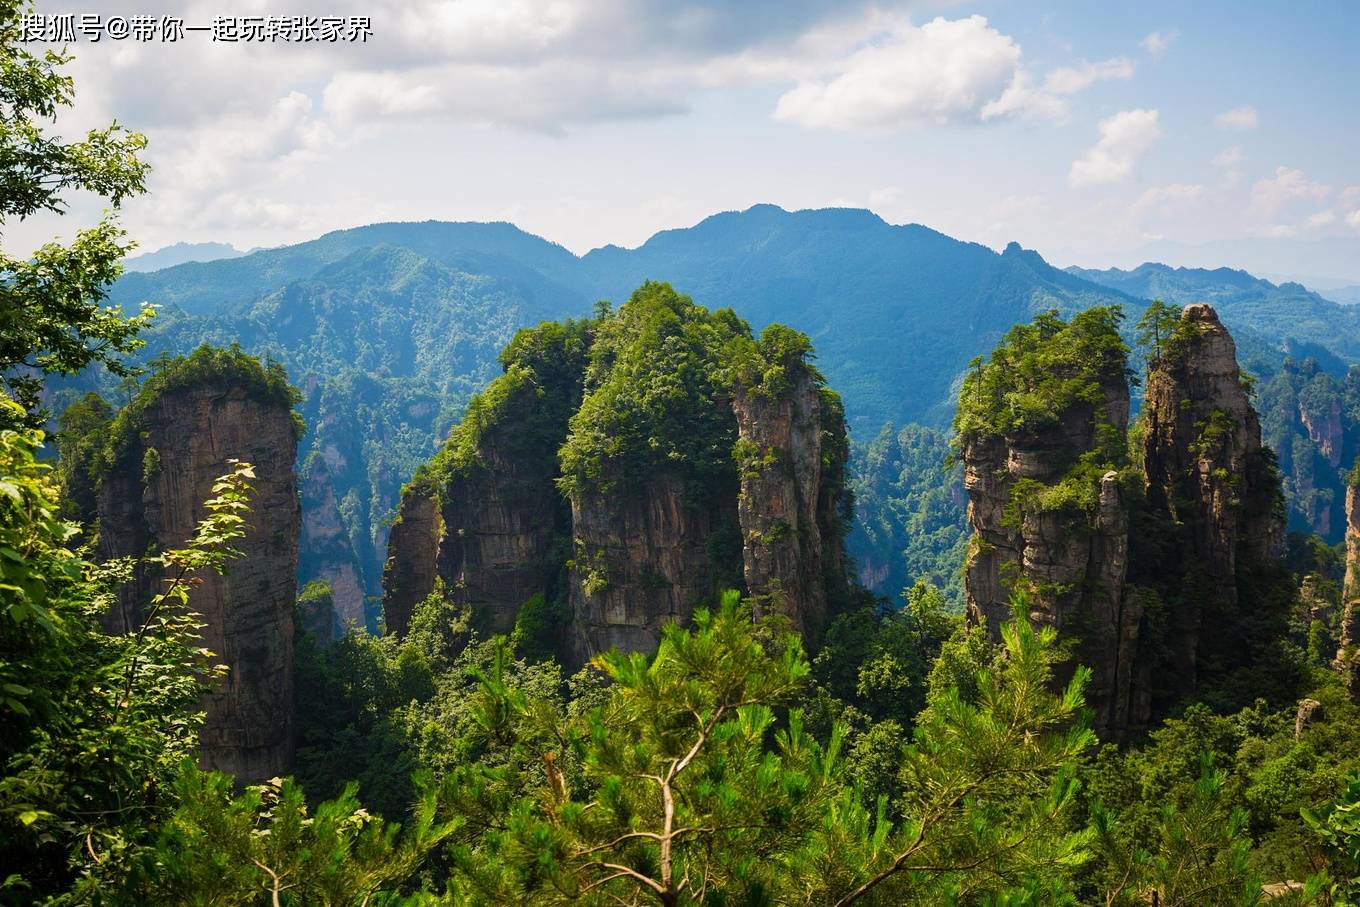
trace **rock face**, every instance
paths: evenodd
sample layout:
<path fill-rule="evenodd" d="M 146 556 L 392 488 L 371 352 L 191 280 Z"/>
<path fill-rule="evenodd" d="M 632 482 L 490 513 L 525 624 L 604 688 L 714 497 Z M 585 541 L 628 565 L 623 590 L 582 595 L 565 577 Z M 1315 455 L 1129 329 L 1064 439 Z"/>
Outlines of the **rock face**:
<path fill-rule="evenodd" d="M 341 519 L 332 479 L 325 459 L 319 451 L 308 457 L 302 468 L 301 492 L 303 519 L 299 558 L 299 586 L 316 579 L 325 581 L 332 590 L 334 612 L 342 627 L 356 626 L 362 628 L 366 626 L 365 591 L 359 562 Z"/>
<path fill-rule="evenodd" d="M 1347 487 L 1346 503 L 1347 525 L 1345 540 L 1346 546 L 1346 565 L 1342 599 L 1342 617 L 1340 629 L 1340 647 L 1333 665 L 1342 675 L 1352 699 L 1360 702 L 1360 489 L 1353 483 Z"/>
<path fill-rule="evenodd" d="M 385 631 L 399 636 L 406 635 L 414 607 L 433 591 L 437 574 L 437 559 L 442 531 L 437 499 L 425 489 L 411 485 L 403 494 L 396 518 L 390 530 L 388 547 L 389 555 L 385 565 L 383 578 Z"/>
<path fill-rule="evenodd" d="M 687 619 L 699 602 L 712 602 L 720 589 L 720 562 L 741 560 L 735 496 L 704 500 L 687 492 L 685 482 L 672 475 L 662 474 L 652 477 L 640 492 L 623 495 L 586 493 L 572 499 L 571 510 L 575 550 L 572 573 L 573 648 L 576 660 L 583 663 L 592 655 L 615 646 L 624 651 L 654 651 L 664 622 Z"/>
<path fill-rule="evenodd" d="M 556 443 L 524 443 L 534 436 L 534 423 L 541 415 L 536 384 L 518 385 L 503 403 L 493 424 L 488 424 L 472 442 L 474 449 L 467 461 L 454 468 L 433 471 L 406 487 L 390 537 L 384 576 L 384 613 L 388 630 L 404 636 L 414 607 L 433 590 L 437 578 L 452 602 L 468 609 L 475 627 L 486 635 L 512 632 L 521 606 L 533 595 L 561 595 L 562 554 L 570 531 L 569 510 L 554 481 L 557 474 Z M 563 436 L 566 430 L 564 418 L 558 428 Z"/>
<path fill-rule="evenodd" d="M 1117 339 L 1117 322 L 1043 320 L 1012 333 L 991 359 L 965 380 L 958 422 L 973 536 L 964 572 L 970 617 L 993 630 L 1009 617 L 1008 595 L 1017 586 L 1028 591 L 1030 621 L 1054 626 L 1074 644 L 1074 659 L 1093 670 L 1086 701 L 1095 709 L 1095 729 L 1104 739 L 1120 741 L 1139 735 L 1154 712 L 1209 679 L 1240 666 L 1264 627 L 1281 618 L 1273 595 L 1284 525 L 1279 479 L 1239 372 L 1233 341 L 1210 306 L 1191 304 L 1173 324 L 1155 329 L 1172 334 L 1150 364 L 1142 417 L 1144 496 L 1127 484 L 1138 479 L 1138 463 L 1126 464 L 1123 447 L 1129 403 L 1123 346 Z"/>
<path fill-rule="evenodd" d="M 1172 553 L 1177 563 L 1161 565 L 1200 593 L 1188 596 L 1172 613 L 1169 634 L 1173 675 L 1184 689 L 1194 689 L 1199 665 L 1218 650 L 1235 644 L 1225 633 L 1202 634 L 1206 625 L 1226 629 L 1239 604 L 1239 577 L 1245 571 L 1278 559 L 1285 534 L 1278 482 L 1268 452 L 1262 447 L 1260 422 L 1244 388 L 1233 342 L 1211 305 L 1187 305 L 1180 319 L 1183 338 L 1177 351 L 1163 357 L 1149 370 L 1144 403 L 1144 463 L 1149 507 L 1168 516 L 1182 538 Z"/>
<path fill-rule="evenodd" d="M 1338 398 L 1326 401 L 1320 412 L 1312 412 L 1304 400 L 1300 400 L 1299 409 L 1299 416 L 1310 440 L 1316 444 L 1319 451 L 1330 467 L 1335 468 L 1340 465 L 1344 443 L 1344 435 L 1342 423 L 1341 402 Z"/>
<path fill-rule="evenodd" d="M 205 572 L 190 593 L 190 605 L 205 620 L 204 643 L 230 669 L 226 678 L 207 696 L 200 762 L 205 768 L 229 772 L 246 781 L 269 778 L 289 771 L 293 748 L 292 624 L 300 522 L 297 484 L 293 468 L 297 440 L 289 404 L 267 399 L 227 378 L 213 377 L 178 385 L 146 401 L 138 416 L 138 425 L 103 482 L 99 495 L 100 553 L 103 558 L 143 554 L 151 547 L 161 550 L 184 545 L 201 518 L 215 478 L 229 471 L 228 458 L 251 462 L 257 471 L 245 538 L 234 544 L 244 555 L 229 562 L 225 576 Z M 161 575 L 143 567 L 124 588 L 106 622 L 111 633 L 135 632 L 144 618 L 143 608 L 163 585 Z"/>
<path fill-rule="evenodd" d="M 1308 697 L 1299 702 L 1296 712 L 1296 718 L 1294 732 L 1294 739 L 1297 740 L 1301 738 L 1305 730 L 1323 718 L 1325 714 L 1323 704 L 1319 701 Z"/>
<path fill-rule="evenodd" d="M 454 478 L 442 491 L 442 533 L 437 552 L 437 571 L 456 602 L 470 608 L 474 625 L 485 633 L 509 633 L 514 627 L 519 608 L 536 592 L 550 596 L 561 565 L 553 560 L 554 542 L 566 534 L 566 507 L 554 483 L 556 471 L 555 449 L 551 447 L 532 456 L 520 455 L 509 446 L 510 439 L 521 430 L 516 420 L 510 419 L 485 435 L 480 450 L 484 467 Z"/>
<path fill-rule="evenodd" d="M 1348 471 L 1360 450 L 1360 366 L 1352 366 L 1341 379 L 1322 367 L 1315 358 L 1307 357 L 1298 362 L 1287 358 L 1278 372 L 1258 388 L 1264 443 L 1277 453 L 1279 471 L 1283 474 L 1290 529 L 1316 533 L 1329 543 L 1341 543 L 1345 532 L 1344 504 Z"/>
<path fill-rule="evenodd" d="M 322 581 L 314 581 L 303 588 L 298 597 L 294 633 L 308 635 L 318 647 L 327 647 L 338 638 L 342 629 L 334 608 L 334 600 L 331 588 Z"/>
<path fill-rule="evenodd" d="M 1095 728 L 1105 739 L 1120 739 L 1143 725 L 1148 718 L 1147 667 L 1137 656 L 1142 609 L 1138 596 L 1128 594 L 1124 586 L 1129 563 L 1129 512 L 1117 471 L 1109 471 L 1100 479 L 1098 505 L 1090 513 L 1075 507 L 1046 508 L 1026 505 L 1015 496 L 1016 487 L 1056 486 L 1077 459 L 1096 448 L 1101 430 L 1127 431 L 1129 395 L 1121 372 L 1101 383 L 1102 407 L 1079 401 L 1060 414 L 1056 427 L 1040 432 L 966 439 L 962 450 L 969 503 L 968 518 L 973 534 L 965 567 L 965 583 L 970 620 L 985 625 L 996 638 L 1000 625 L 1011 618 L 1009 597 L 1018 582 L 1029 592 L 1030 620 L 1080 637 L 1080 662 L 1091 666 L 1094 674 L 1086 696 L 1096 711 Z"/>
<path fill-rule="evenodd" d="M 655 651 L 667 621 L 686 622 L 700 604 L 715 604 L 722 589 L 745 589 L 765 608 L 787 612 L 794 626 L 815 638 L 845 583 L 842 549 L 846 439 L 841 403 L 807 362 L 807 338 L 775 325 L 758 342 L 731 312 L 709 313 L 663 284 L 646 284 L 624 307 L 600 321 L 542 325 L 517 337 L 501 358 L 508 371 L 478 395 L 436 459 L 408 486 L 389 546 L 384 603 L 388 627 L 403 633 L 413 606 L 439 582 L 454 601 L 468 606 L 482 632 L 510 632 L 524 603 L 540 595 L 550 614 L 571 616 L 555 644 L 560 658 L 578 665 L 611 646 L 627 651 Z M 741 368 L 726 369 L 729 352 Z"/>
<path fill-rule="evenodd" d="M 788 363 L 788 369 L 794 376 L 786 392 L 775 396 L 738 388 L 732 405 L 738 426 L 738 466 L 740 483 L 738 517 L 741 530 L 745 585 L 761 607 L 785 612 L 804 636 L 818 636 L 827 619 L 827 567 L 835 574 L 837 565 L 826 563 L 826 553 L 838 551 L 838 546 L 824 544 L 823 533 L 835 518 L 834 503 L 827 500 L 823 478 L 823 403 L 812 373 L 800 363 Z M 844 466 L 843 455 L 835 468 Z"/>

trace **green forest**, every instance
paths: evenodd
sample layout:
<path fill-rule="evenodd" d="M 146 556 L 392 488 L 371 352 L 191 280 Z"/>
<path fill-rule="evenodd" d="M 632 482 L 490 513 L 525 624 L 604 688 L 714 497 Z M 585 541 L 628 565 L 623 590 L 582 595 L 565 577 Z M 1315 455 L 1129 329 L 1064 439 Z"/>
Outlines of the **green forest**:
<path fill-rule="evenodd" d="M 1254 328 L 1218 297 L 1146 301 L 1113 295 L 1018 248 L 988 260 L 989 276 L 959 293 L 982 306 L 990 285 L 1008 322 L 984 330 L 987 356 L 965 357 L 959 345 L 903 365 L 884 330 L 856 373 L 845 336 L 820 337 L 728 304 L 705 307 L 681 292 L 707 290 L 696 276 L 703 243 L 674 260 L 676 288 L 632 269 L 656 267 L 657 248 L 607 278 L 598 275 L 623 249 L 582 265 L 564 249 L 538 248 L 539 270 L 489 282 L 466 269 L 503 265 L 521 238 L 505 231 L 453 262 L 391 246 L 275 254 L 288 286 L 269 284 L 243 258 L 220 263 L 220 302 L 235 310 L 194 311 L 195 295 L 119 282 L 130 243 L 118 223 L 119 204 L 146 191 L 145 137 L 116 123 L 73 139 L 52 127 L 76 99 L 65 53 L 35 53 L 17 38 L 18 3 L 0 0 L 0 224 L 93 194 L 109 207 L 98 223 L 22 257 L 0 253 L 0 905 L 1165 905 L 1360 904 L 1360 369 L 1328 351 L 1260 339 L 1281 320 L 1260 298 Z M 616 614 L 614 598 L 639 590 L 638 602 L 670 602 L 689 578 L 666 573 L 627 543 L 598 569 L 601 514 L 628 513 L 638 537 L 703 567 L 683 610 Z M 286 728 L 287 771 L 236 776 L 205 766 L 209 742 L 268 765 L 265 727 L 227 726 L 223 702 Z M 582 658 L 572 621 L 600 601 L 615 624 L 653 635 L 648 650 L 601 647 Z M 276 474 L 219 448 L 212 419 L 253 419 L 254 442 L 283 452 Z M 589 312 L 551 301 L 588 266 L 598 284 L 627 281 Z M 341 614 L 319 564 L 359 564 L 360 613 Z M 205 604 L 256 607 L 219 649 Z M 396 580 L 421 591 L 400 632 L 383 632 Z M 134 555 L 108 556 L 120 534 L 138 543 Z M 927 244 L 952 262 L 984 253 Z M 415 349 L 398 346 L 414 325 L 427 335 Z M 260 616 L 280 583 L 283 612 Z M 109 615 L 136 614 L 135 626 L 113 629 Z"/>

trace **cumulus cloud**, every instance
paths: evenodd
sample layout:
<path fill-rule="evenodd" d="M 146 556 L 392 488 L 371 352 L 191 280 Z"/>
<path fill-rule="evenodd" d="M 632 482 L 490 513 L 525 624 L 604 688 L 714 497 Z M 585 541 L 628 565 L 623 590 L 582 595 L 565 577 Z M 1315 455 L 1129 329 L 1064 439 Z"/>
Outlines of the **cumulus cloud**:
<path fill-rule="evenodd" d="M 953 21 L 938 18 L 920 27 L 905 25 L 879 44 L 863 48 L 845 60 L 841 71 L 830 79 L 807 81 L 784 94 L 776 105 L 775 118 L 813 127 L 865 130 L 979 119 L 987 105 L 1000 97 L 1016 76 L 1022 51 L 1011 38 L 990 27 L 981 15 Z"/>
<path fill-rule="evenodd" d="M 387 118 L 434 117 L 472 124 L 513 126 L 554 135 L 564 133 L 566 124 L 653 118 L 685 112 L 689 107 L 683 99 L 647 78 L 645 74 L 580 66 L 567 61 L 551 61 L 512 73 L 498 67 L 463 68 L 453 80 L 437 68 L 401 73 L 351 73 L 338 75 L 324 88 L 324 109 L 348 127 L 360 127 Z"/>
<path fill-rule="evenodd" d="M 1226 111 L 1216 116 L 1213 122 L 1217 128 L 1227 130 L 1253 130 L 1259 127 L 1259 115 L 1256 109 L 1250 106 L 1243 106 Z"/>
<path fill-rule="evenodd" d="M 804 79 L 778 99 L 774 117 L 808 127 L 868 131 L 936 124 L 983 121 L 1012 116 L 1062 117 L 1069 109 L 1065 98 L 1103 80 L 1131 78 L 1136 67 L 1126 57 L 1094 62 L 1085 61 L 1052 70 L 1041 81 L 1022 64 L 1022 50 L 1013 38 L 992 27 L 982 15 L 955 20 L 939 17 L 923 25 L 897 24 L 847 55 L 826 72 Z"/>
<path fill-rule="evenodd" d="M 1336 213 L 1330 209 L 1324 209 L 1313 214 L 1304 221 L 1305 228 L 1310 229 L 1316 228 L 1328 225 L 1336 221 L 1337 217 Z"/>
<path fill-rule="evenodd" d="M 1098 81 L 1113 79 L 1129 79 L 1134 75 L 1135 65 L 1126 58 L 1120 57 L 1094 63 L 1083 61 L 1075 67 L 1061 67 L 1050 72 L 1044 82 L 1044 89 L 1051 93 L 1064 95 L 1078 93 Z"/>
<path fill-rule="evenodd" d="M 1180 34 L 1175 31 L 1167 32 L 1155 31 L 1145 36 L 1139 43 L 1140 47 L 1152 57 L 1157 58 L 1163 56 Z"/>
<path fill-rule="evenodd" d="M 1244 158 L 1241 148 L 1238 146 L 1232 146 L 1220 152 L 1213 158 L 1211 162 L 1214 167 L 1221 169 L 1232 169 L 1240 165 Z"/>
<path fill-rule="evenodd" d="M 979 16 L 912 23 L 906 17 L 916 0 L 662 0 L 327 0 L 325 14 L 370 16 L 374 33 L 368 43 L 293 45 L 211 42 L 203 35 L 175 44 L 79 43 L 73 67 L 80 101 L 70 128 L 77 131 L 115 118 L 149 133 L 152 201 L 134 204 L 138 230 L 151 225 L 152 241 L 185 238 L 186 224 L 201 232 L 222 226 L 298 235 L 307 222 L 339 203 L 330 192 L 311 198 L 303 187 L 340 182 L 327 167 L 370 142 L 382 143 L 390 125 L 502 127 L 558 136 L 590 124 L 680 115 L 710 88 L 761 85 L 781 98 L 770 114 L 786 122 L 826 128 L 873 130 L 938 123 L 977 123 L 1012 117 L 1064 118 L 1073 95 L 1105 80 L 1130 78 L 1136 65 L 1124 56 L 1091 62 L 1074 56 L 1052 70 L 1027 67 L 1018 42 Z M 190 24 L 209 24 L 216 16 L 270 13 L 264 0 L 243 0 L 232 11 L 206 0 L 182 0 L 173 10 Z M 43 12 L 127 14 L 117 0 L 50 0 Z M 347 219 L 372 217 L 372 207 Z"/>
<path fill-rule="evenodd" d="M 1357 209 L 1350 212 L 1346 217 L 1346 223 L 1350 226 L 1360 231 L 1360 209 Z"/>
<path fill-rule="evenodd" d="M 1205 187 L 1199 184 L 1174 183 L 1161 186 L 1151 187 L 1144 191 L 1134 203 L 1134 211 L 1161 211 L 1179 207 L 1185 207 L 1199 204 L 1204 199 Z"/>
<path fill-rule="evenodd" d="M 1309 179 L 1301 170 L 1284 166 L 1278 166 L 1273 177 L 1255 182 L 1251 187 L 1250 206 L 1252 211 L 1260 216 L 1269 218 L 1291 203 L 1309 200 L 1318 202 L 1326 200 L 1332 192 L 1332 187 Z"/>
<path fill-rule="evenodd" d="M 1043 116 L 1059 119 L 1065 117 L 1068 111 L 1066 96 L 1080 92 L 1098 81 L 1131 78 L 1135 70 L 1134 64 L 1125 58 L 1115 58 L 1094 63 L 1083 61 L 1074 66 L 1055 69 L 1046 76 L 1041 86 L 1035 87 L 1030 73 L 1023 69 L 1017 71 L 1013 80 L 1001 97 L 984 108 L 982 114 L 984 120 L 1010 115 Z"/>
<path fill-rule="evenodd" d="M 1069 184 L 1076 187 L 1115 183 L 1126 178 L 1160 135 L 1159 114 L 1158 110 L 1136 109 L 1117 113 L 1099 123 L 1100 138 L 1097 143 L 1082 156 L 1073 162 L 1069 171 Z"/>

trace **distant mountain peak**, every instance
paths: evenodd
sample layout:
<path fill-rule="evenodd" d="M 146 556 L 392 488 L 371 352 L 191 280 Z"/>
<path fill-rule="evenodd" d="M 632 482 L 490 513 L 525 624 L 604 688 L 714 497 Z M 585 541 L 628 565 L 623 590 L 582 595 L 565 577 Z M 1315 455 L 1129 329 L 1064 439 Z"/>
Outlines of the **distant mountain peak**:
<path fill-rule="evenodd" d="M 238 257 L 247 254 L 229 244 L 214 242 L 191 243 L 187 242 L 179 242 L 153 251 L 128 257 L 123 262 L 124 271 L 133 272 L 150 272 L 190 262 L 205 262 Z"/>

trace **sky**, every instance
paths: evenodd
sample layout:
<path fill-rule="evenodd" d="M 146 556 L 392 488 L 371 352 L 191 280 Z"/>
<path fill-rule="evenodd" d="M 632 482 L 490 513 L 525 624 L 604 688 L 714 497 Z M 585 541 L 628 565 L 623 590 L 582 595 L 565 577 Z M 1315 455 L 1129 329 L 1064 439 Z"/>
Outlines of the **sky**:
<path fill-rule="evenodd" d="M 334 229 L 387 220 L 507 220 L 580 253 L 605 244 L 636 246 L 658 230 L 691 225 L 716 212 L 770 202 L 787 208 L 868 207 L 891 223 L 916 223 L 999 249 L 1013 239 L 1060 265 L 1132 266 L 1147 258 L 1196 266 L 1226 265 L 1323 284 L 1360 283 L 1360 4 L 1349 2 L 1242 3 L 936 2 L 785 0 L 305 0 L 297 3 L 236 0 L 150 5 L 39 0 L 37 13 L 179 15 L 191 26 L 224 15 L 319 14 L 368 16 L 374 34 L 365 44 L 216 44 L 200 31 L 175 44 L 102 41 L 74 43 L 77 108 L 59 124 L 68 134 L 115 119 L 149 136 L 149 193 L 125 205 L 120 220 L 146 252 L 176 242 L 228 242 L 242 249 L 301 241 Z M 5 243 L 28 247 L 99 215 L 92 200 L 78 198 L 62 224 L 43 218 L 7 227 Z"/>

